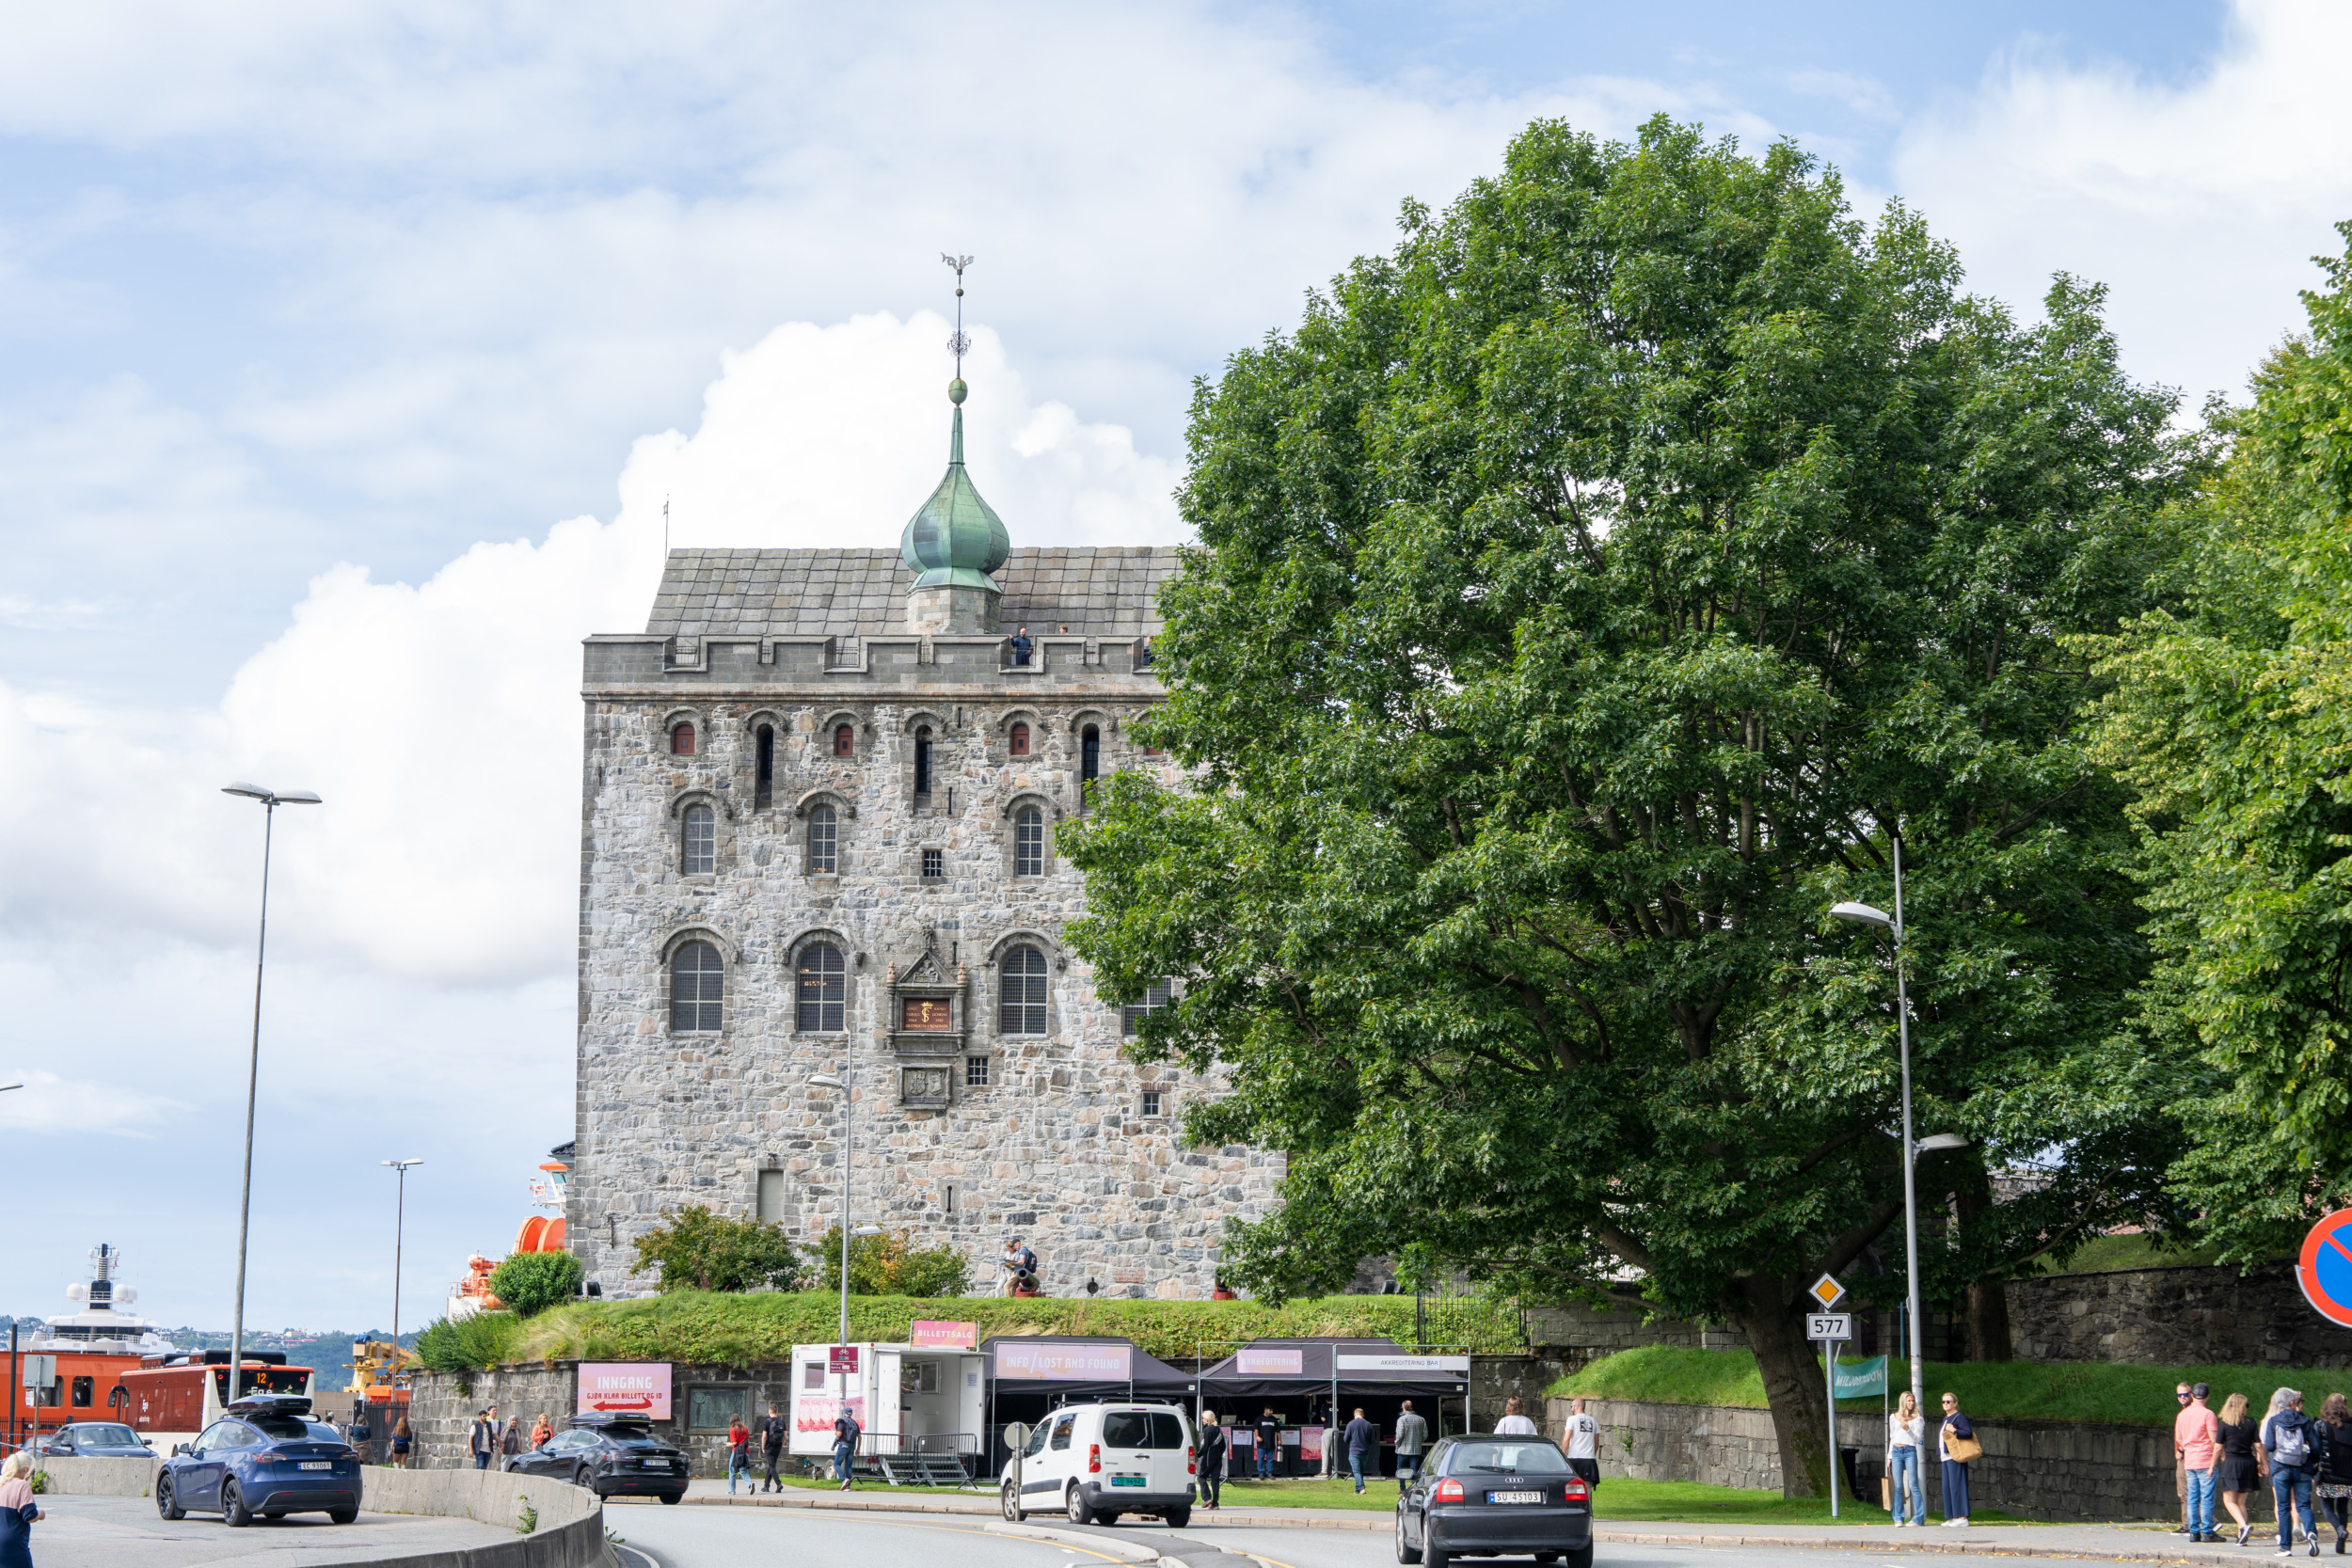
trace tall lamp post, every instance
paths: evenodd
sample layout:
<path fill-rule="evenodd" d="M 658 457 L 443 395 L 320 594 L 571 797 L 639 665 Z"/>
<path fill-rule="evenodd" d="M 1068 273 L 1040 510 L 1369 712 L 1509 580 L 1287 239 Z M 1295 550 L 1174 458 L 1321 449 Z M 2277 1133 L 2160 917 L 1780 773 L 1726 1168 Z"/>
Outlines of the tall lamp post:
<path fill-rule="evenodd" d="M 850 1227 L 850 1178 L 853 1151 L 853 1100 L 850 1086 L 854 1066 L 845 1061 L 844 1076 L 837 1078 L 828 1074 L 812 1074 L 807 1081 L 811 1085 L 840 1091 L 843 1119 L 841 1179 L 839 1316 L 836 1347 L 848 1348 L 848 1306 L 851 1237 L 882 1233 L 879 1226 Z M 846 1361 L 837 1356 L 841 1412 L 847 1414 L 849 1375 Z"/>
<path fill-rule="evenodd" d="M 1924 1374 L 1918 1274 L 1918 1235 L 1915 1165 L 1920 1154 L 1937 1149 L 1964 1147 L 1968 1140 L 1955 1133 L 1941 1133 L 1915 1142 L 1914 1133 L 1902 895 L 1901 841 L 1899 835 L 1893 841 L 1895 912 L 1891 915 L 1871 906 L 1856 902 L 1840 902 L 1830 911 L 1834 917 L 1887 930 L 1893 942 L 1898 987 L 1901 1094 L 1908 1330 L 1911 1386 L 1915 1406 L 1924 1416 Z"/>
<path fill-rule="evenodd" d="M 278 792 L 240 781 L 225 787 L 222 792 L 261 801 L 265 807 L 265 821 L 253 1027 L 248 1074 L 248 1093 L 244 1151 L 231 1352 L 228 1384 L 230 1403 L 242 1396 L 242 1337 L 249 1226 L 250 1184 L 258 1077 L 258 1060 L 266 941 L 266 905 L 275 808 L 279 804 L 323 804 L 319 795 L 307 791 Z"/>
<path fill-rule="evenodd" d="M 387 1160 L 379 1164 L 397 1172 L 395 1269 L 395 1280 L 391 1344 L 391 1373 L 394 1388 L 398 1386 L 401 1350 L 399 1340 L 402 1263 L 405 1220 L 405 1180 L 406 1170 L 424 1162 L 419 1159 Z"/>

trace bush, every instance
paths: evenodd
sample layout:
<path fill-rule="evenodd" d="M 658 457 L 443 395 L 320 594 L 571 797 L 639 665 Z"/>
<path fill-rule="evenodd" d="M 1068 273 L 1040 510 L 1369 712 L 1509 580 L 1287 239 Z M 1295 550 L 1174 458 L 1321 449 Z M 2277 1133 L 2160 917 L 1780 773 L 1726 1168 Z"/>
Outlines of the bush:
<path fill-rule="evenodd" d="M 800 1258 L 780 1224 L 717 1215 L 706 1206 L 695 1205 L 665 1212 L 666 1224 L 637 1238 L 635 1266 L 638 1271 L 658 1270 L 661 1292 L 686 1288 L 717 1291 L 745 1291 L 763 1286 L 779 1291 L 794 1289 L 801 1271 Z"/>
<path fill-rule="evenodd" d="M 579 1292 L 584 1271 L 577 1258 L 567 1252 L 511 1254 L 491 1275 L 488 1283 L 492 1294 L 519 1316 L 527 1318 L 546 1308 L 570 1302 Z"/>
<path fill-rule="evenodd" d="M 523 1323 L 511 1312 L 482 1312 L 459 1321 L 437 1319 L 420 1333 L 414 1345 L 419 1363 L 435 1371 L 459 1373 L 516 1359 L 511 1352 Z"/>
<path fill-rule="evenodd" d="M 912 1245 L 910 1231 L 901 1231 L 854 1238 L 850 1256 L 850 1288 L 852 1294 L 923 1297 L 959 1296 L 967 1291 L 967 1261 L 950 1245 L 918 1250 Z M 839 1282 L 841 1266 L 840 1230 L 838 1225 L 829 1229 L 820 1245 L 821 1263 L 809 1284 L 818 1289 Z"/>

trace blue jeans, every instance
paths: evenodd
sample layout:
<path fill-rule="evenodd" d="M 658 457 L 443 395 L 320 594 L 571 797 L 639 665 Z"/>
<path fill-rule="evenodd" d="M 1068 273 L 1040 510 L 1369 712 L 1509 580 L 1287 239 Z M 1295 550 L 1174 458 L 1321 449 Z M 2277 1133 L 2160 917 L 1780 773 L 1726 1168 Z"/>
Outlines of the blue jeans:
<path fill-rule="evenodd" d="M 2292 1545 L 2295 1511 L 2298 1505 L 2303 1531 L 2307 1538 L 2314 1532 L 2311 1496 L 2312 1481 L 2304 1466 L 2273 1465 L 2271 1478 L 2278 1525 L 2280 1549 L 2284 1550 Z"/>
<path fill-rule="evenodd" d="M 490 1466 L 492 1456 L 488 1451 L 478 1452 L 473 1456 L 475 1467 L 479 1470 L 486 1470 Z"/>
<path fill-rule="evenodd" d="M 837 1481 L 846 1482 L 850 1481 L 855 1453 L 855 1448 L 846 1444 L 836 1446 L 834 1450 L 834 1476 Z"/>
<path fill-rule="evenodd" d="M 728 1494 L 735 1495 L 737 1479 L 739 1474 L 748 1484 L 752 1479 L 752 1467 L 747 1454 L 739 1453 L 730 1449 L 727 1475 Z"/>
<path fill-rule="evenodd" d="M 1275 1448 L 1271 1445 L 1260 1444 L 1256 1449 L 1256 1473 L 1260 1480 L 1274 1480 Z"/>
<path fill-rule="evenodd" d="M 2215 1528 L 2215 1509 L 2217 1470 L 2211 1467 L 2204 1469 L 2190 1468 L 2185 1471 L 2186 1497 L 2189 1529 L 2192 1536 L 2213 1533 Z"/>
<path fill-rule="evenodd" d="M 1417 1453 L 1411 1454 L 1398 1453 L 1396 1466 L 1396 1478 L 1401 1494 L 1408 1489 L 1411 1482 L 1418 1475 L 1422 1457 Z"/>
<path fill-rule="evenodd" d="M 1365 1490 L 1364 1467 L 1365 1454 L 1363 1449 L 1351 1449 L 1348 1452 L 1349 1468 L 1355 1482 L 1355 1491 L 1359 1494 Z"/>
<path fill-rule="evenodd" d="M 1905 1497 L 1909 1497 L 1909 1518 L 1913 1525 L 1923 1526 L 1926 1518 L 1926 1499 L 1918 1449 L 1915 1446 L 1905 1445 L 1891 1449 L 1891 1497 L 1893 1517 L 1899 1521 L 1905 1517 Z"/>

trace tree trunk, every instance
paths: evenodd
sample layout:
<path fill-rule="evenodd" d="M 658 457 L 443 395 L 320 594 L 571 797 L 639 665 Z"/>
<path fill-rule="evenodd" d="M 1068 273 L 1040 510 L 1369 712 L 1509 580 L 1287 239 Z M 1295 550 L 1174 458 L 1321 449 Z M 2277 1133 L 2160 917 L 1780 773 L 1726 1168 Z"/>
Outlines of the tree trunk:
<path fill-rule="evenodd" d="M 1785 1497 L 1826 1497 L 1830 1476 L 1827 1433 L 1827 1393 L 1820 1362 L 1803 1335 L 1804 1313 L 1796 1281 L 1778 1278 L 1752 1278 L 1742 1282 L 1732 1303 L 1733 1324 L 1741 1330 L 1755 1354 L 1763 1382 L 1778 1444 Z"/>
<path fill-rule="evenodd" d="M 1968 1358 L 1975 1362 L 2007 1362 L 2014 1359 L 2010 1319 L 2006 1298 L 2005 1282 L 1995 1277 L 1976 1281 L 1967 1287 Z"/>

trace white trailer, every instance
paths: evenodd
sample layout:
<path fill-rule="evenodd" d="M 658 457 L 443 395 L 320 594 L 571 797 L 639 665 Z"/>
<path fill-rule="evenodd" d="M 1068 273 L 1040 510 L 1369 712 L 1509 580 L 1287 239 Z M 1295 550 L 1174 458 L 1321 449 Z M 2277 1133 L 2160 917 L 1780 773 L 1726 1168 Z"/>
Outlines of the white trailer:
<path fill-rule="evenodd" d="M 903 1342 L 865 1342 L 852 1346 L 858 1370 L 846 1374 L 831 1370 L 833 1345 L 796 1345 L 793 1351 L 789 1454 L 830 1457 L 833 1449 L 834 1425 L 846 1393 L 850 1410 L 864 1431 L 859 1454 L 866 1459 L 926 1456 L 961 1457 L 968 1467 L 982 1451 L 984 1416 L 983 1358 L 973 1351 L 919 1349 Z"/>

